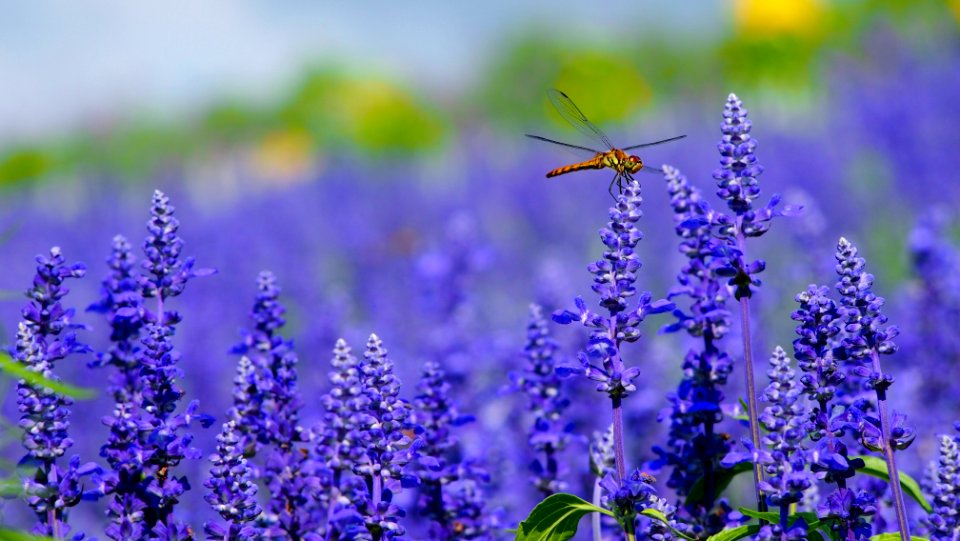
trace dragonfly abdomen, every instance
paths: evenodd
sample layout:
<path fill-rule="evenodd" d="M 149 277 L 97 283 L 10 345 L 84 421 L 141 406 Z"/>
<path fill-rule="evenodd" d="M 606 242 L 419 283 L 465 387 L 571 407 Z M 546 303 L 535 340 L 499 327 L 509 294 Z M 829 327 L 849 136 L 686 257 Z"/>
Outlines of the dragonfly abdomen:
<path fill-rule="evenodd" d="M 605 166 L 602 160 L 602 154 L 592 159 L 579 163 L 563 166 L 550 171 L 545 175 L 548 178 L 586 169 L 603 169 Z"/>

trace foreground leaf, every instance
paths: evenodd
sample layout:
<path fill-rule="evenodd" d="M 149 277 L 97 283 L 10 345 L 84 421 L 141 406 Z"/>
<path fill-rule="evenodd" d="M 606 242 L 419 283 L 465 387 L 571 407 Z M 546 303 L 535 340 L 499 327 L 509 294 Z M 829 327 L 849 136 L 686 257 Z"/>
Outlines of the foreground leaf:
<path fill-rule="evenodd" d="M 575 535 L 581 519 L 588 514 L 596 512 L 614 517 L 613 513 L 605 509 L 596 506 L 572 494 L 558 493 L 547 497 L 534 508 L 526 519 L 520 523 L 516 533 L 515 541 L 567 541 Z"/>
<path fill-rule="evenodd" d="M 931 513 L 933 509 L 931 505 L 924 496 L 917 481 L 909 475 L 903 472 L 899 472 L 900 484 L 905 493 L 915 500 L 927 513 Z M 865 464 L 864 468 L 857 470 L 864 473 L 890 482 L 886 461 L 875 456 L 863 455 L 851 458 L 861 458 Z M 900 534 L 896 534 L 898 538 Z"/>
<path fill-rule="evenodd" d="M 0 541 L 55 541 L 51 537 L 35 535 L 20 531 L 4 528 L 0 528 Z"/>
<path fill-rule="evenodd" d="M 735 541 L 750 536 L 756 535 L 760 531 L 760 526 L 756 524 L 740 526 L 735 528 L 725 529 L 707 538 L 707 541 Z"/>
<path fill-rule="evenodd" d="M 58 394 L 76 399 L 91 399 L 97 394 L 92 390 L 74 386 L 63 382 L 50 380 L 44 377 L 40 374 L 29 370 L 22 364 L 14 361 L 6 354 L 0 354 L 0 371 L 4 372 L 16 378 L 22 379 L 31 385 L 46 388 Z"/>
<path fill-rule="evenodd" d="M 900 532 L 888 532 L 875 535 L 870 537 L 870 541 L 900 541 L 901 537 Z M 911 541 L 929 541 L 929 538 L 925 537 L 915 536 L 911 535 Z"/>

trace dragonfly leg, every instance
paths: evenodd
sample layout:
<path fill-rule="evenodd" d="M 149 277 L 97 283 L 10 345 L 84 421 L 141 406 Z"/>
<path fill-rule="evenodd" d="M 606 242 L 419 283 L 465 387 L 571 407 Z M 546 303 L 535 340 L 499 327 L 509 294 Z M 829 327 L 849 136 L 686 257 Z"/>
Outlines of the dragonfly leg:
<path fill-rule="evenodd" d="M 614 184 L 620 186 L 619 182 L 620 174 L 615 174 L 610 183 L 608 187 L 608 192 L 615 202 L 617 199 L 613 192 L 613 188 Z M 621 191 L 622 194 L 622 188 Z"/>

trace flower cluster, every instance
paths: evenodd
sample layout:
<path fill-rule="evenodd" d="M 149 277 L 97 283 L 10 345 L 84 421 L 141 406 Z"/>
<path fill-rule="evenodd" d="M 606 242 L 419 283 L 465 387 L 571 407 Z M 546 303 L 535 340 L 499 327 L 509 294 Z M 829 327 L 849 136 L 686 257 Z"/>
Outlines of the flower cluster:
<path fill-rule="evenodd" d="M 567 446 L 570 440 L 569 430 L 562 426 L 562 414 L 571 402 L 565 397 L 562 389 L 563 383 L 557 372 L 556 352 L 559 346 L 551 336 L 540 307 L 531 304 L 524 355 L 527 361 L 523 372 L 511 374 L 512 386 L 529 397 L 529 408 L 535 418 L 528 435 L 529 444 L 537 454 L 531 465 L 534 485 L 546 496 L 566 489 L 562 482 L 558 456 Z"/>
<path fill-rule="evenodd" d="M 17 404 L 20 415 L 20 427 L 24 430 L 23 444 L 27 452 L 19 464 L 32 475 L 23 480 L 24 497 L 37 516 L 38 521 L 32 532 L 43 536 L 66 537 L 70 530 L 67 520 L 67 510 L 86 496 L 81 481 L 82 476 L 98 473 L 98 466 L 91 464 L 81 465 L 79 456 L 73 455 L 66 469 L 57 462 L 74 443 L 68 434 L 70 410 L 74 400 L 50 388 L 46 383 L 60 380 L 54 373 L 55 364 L 72 354 L 88 352 L 90 348 L 77 342 L 74 330 L 79 326 L 72 322 L 73 309 L 65 308 L 61 301 L 69 292 L 64 281 L 85 275 L 85 267 L 79 264 L 67 265 L 59 247 L 53 247 L 48 256 L 38 256 L 36 271 L 32 286 L 26 293 L 30 301 L 22 311 L 23 319 L 18 327 L 15 358 L 31 374 L 39 376 L 42 380 L 22 379 L 17 382 Z M 72 539 L 82 539 L 85 535 L 78 533 Z"/>
<path fill-rule="evenodd" d="M 106 314 L 111 327 L 111 349 L 98 355 L 98 364 L 114 366 L 117 370 L 113 377 L 114 412 L 102 420 L 109 427 L 109 439 L 100 452 L 111 468 L 100 480 L 104 493 L 112 497 L 106 512 L 112 523 L 105 532 L 113 540 L 139 539 L 143 537 L 167 539 L 188 539 L 193 536 L 189 528 L 174 516 L 173 509 L 190 485 L 185 476 L 175 476 L 173 470 L 182 460 L 199 458 L 200 451 L 192 447 L 193 436 L 188 431 L 194 421 L 209 427 L 213 418 L 198 413 L 199 403 L 193 400 L 180 414 L 176 410 L 185 393 L 176 381 L 183 376 L 178 364 L 181 356 L 171 344 L 180 315 L 164 308 L 165 302 L 181 294 L 190 278 L 212 274 L 211 270 L 193 270 L 193 259 L 181 260 L 182 242 L 172 204 L 162 192 L 156 191 L 153 197 L 147 237 L 143 245 L 145 258 L 141 265 L 146 274 L 137 274 L 129 244 L 121 237 L 116 237 L 108 264 L 111 270 L 102 287 L 102 299 L 90 309 Z M 143 302 L 143 298 L 156 298 L 156 307 L 151 311 Z"/>
<path fill-rule="evenodd" d="M 226 522 L 226 526 L 215 523 L 206 523 L 205 530 L 209 539 L 219 539 L 224 541 L 258 539 L 260 534 L 258 529 L 248 524 L 260 515 L 261 511 L 256 501 L 257 488 L 253 481 L 252 472 L 244 457 L 235 421 L 231 420 L 224 424 L 221 432 L 217 438 L 218 444 L 216 453 L 211 459 L 213 466 L 210 472 L 210 477 L 203 485 L 210 490 L 205 498 Z"/>
<path fill-rule="evenodd" d="M 733 366 L 732 358 L 721 348 L 720 340 L 728 333 L 730 315 L 726 307 L 727 291 L 717 272 L 726 264 L 709 219 L 712 212 L 697 189 L 675 168 L 665 165 L 664 170 L 676 227 L 675 231 L 680 238 L 679 251 L 687 258 L 677 277 L 678 284 L 670 290 L 669 299 L 689 298 L 689 307 L 686 311 L 679 308 L 673 311 L 678 321 L 664 328 L 666 332 L 684 331 L 700 343 L 687 351 L 683 363 L 683 377 L 675 392 L 668 395 L 670 428 L 666 448 L 654 448 L 659 457 L 655 465 L 672 467 L 667 484 L 681 497 L 688 496 L 695 483 L 702 478 L 706 486 L 701 500 L 687 498 L 683 509 L 691 520 L 708 520 L 716 498 L 714 482 L 717 463 L 729 450 L 728 439 L 714 429 L 723 419 L 721 404 L 724 398 L 721 388 L 726 383 Z"/>
<path fill-rule="evenodd" d="M 930 539 L 934 541 L 953 541 L 960 533 L 960 477 L 960 437 L 945 435 L 941 435 L 939 445 L 939 455 L 935 471 L 935 478 L 932 492 L 933 498 L 933 512 L 929 520 Z"/>
<path fill-rule="evenodd" d="M 317 488 L 317 481 L 311 472 L 314 467 L 305 448 L 299 447 L 309 440 L 298 419 L 302 403 L 297 386 L 297 357 L 290 342 L 280 334 L 285 324 L 285 308 L 279 301 L 280 289 L 272 272 L 262 271 L 257 280 L 257 294 L 250 315 L 254 325 L 252 329 L 242 331 L 242 341 L 230 351 L 241 356 L 234 388 L 234 404 L 230 414 L 245 452 L 255 456 L 260 451 L 266 451 L 260 462 L 260 478 L 269 492 L 269 499 L 259 523 L 270 538 L 283 537 L 299 538 L 316 528 L 311 495 Z"/>
<path fill-rule="evenodd" d="M 600 304 L 609 311 L 607 316 L 589 310 L 581 297 L 576 299 L 576 311 L 567 310 L 555 312 L 552 319 L 563 325 L 578 322 L 592 330 L 586 352 L 580 355 L 581 368 L 575 371 L 597 382 L 597 389 L 608 394 L 613 398 L 623 398 L 637 389 L 633 381 L 642 373 L 639 367 L 627 367 L 621 356 L 620 344 L 636 342 L 640 337 L 639 326 L 648 315 L 670 311 L 674 306 L 666 300 L 653 300 L 652 293 L 644 292 L 639 295 L 634 307 L 630 309 L 630 300 L 638 293 L 635 284 L 641 264 L 635 250 L 643 235 L 635 224 L 642 217 L 640 185 L 635 181 L 628 184 L 617 200 L 616 206 L 610 209 L 610 223 L 600 231 L 601 240 L 606 248 L 603 257 L 587 268 L 594 276 L 592 288 L 600 297 Z"/>

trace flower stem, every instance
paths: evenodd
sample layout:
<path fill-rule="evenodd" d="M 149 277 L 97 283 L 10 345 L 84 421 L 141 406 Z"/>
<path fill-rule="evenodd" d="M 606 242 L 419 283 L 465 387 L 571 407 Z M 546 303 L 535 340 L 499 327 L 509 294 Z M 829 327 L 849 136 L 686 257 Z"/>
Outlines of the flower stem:
<path fill-rule="evenodd" d="M 881 425 L 882 447 L 887 465 L 891 488 L 894 498 L 894 506 L 896 513 L 899 532 L 903 541 L 910 541 L 910 533 L 906 515 L 902 490 L 899 480 L 899 474 L 894 455 L 895 450 L 891 441 L 891 421 L 886 396 L 886 389 L 882 387 L 877 387 L 876 392 Z M 871 355 L 874 371 L 878 374 L 882 373 L 880 363 L 878 351 L 873 348 Z"/>
<path fill-rule="evenodd" d="M 593 541 L 602 541 L 601 519 L 602 519 L 601 513 L 592 513 L 592 523 Z M 597 477 L 594 482 L 593 497 L 592 503 L 597 507 L 601 507 L 602 488 L 600 483 L 601 479 Z"/>
<path fill-rule="evenodd" d="M 740 315 L 743 346 L 749 424 L 752 442 L 755 448 L 759 449 L 761 444 L 758 414 L 757 396 L 755 383 L 750 326 L 749 303 L 749 296 L 744 295 L 739 299 L 740 305 Z M 768 509 L 760 487 L 760 483 L 763 477 L 760 463 L 754 463 L 753 470 L 757 507 L 760 512 L 764 512 Z M 737 236 L 737 241 L 740 257 L 746 260 L 745 249 L 745 237 L 742 230 L 742 225 L 738 219 Z"/>
<path fill-rule="evenodd" d="M 618 396 L 612 396 L 613 416 L 613 430 L 614 442 L 615 460 L 618 479 L 618 483 L 623 483 L 625 476 L 625 454 L 623 436 L 623 420 L 622 397 Z"/>

